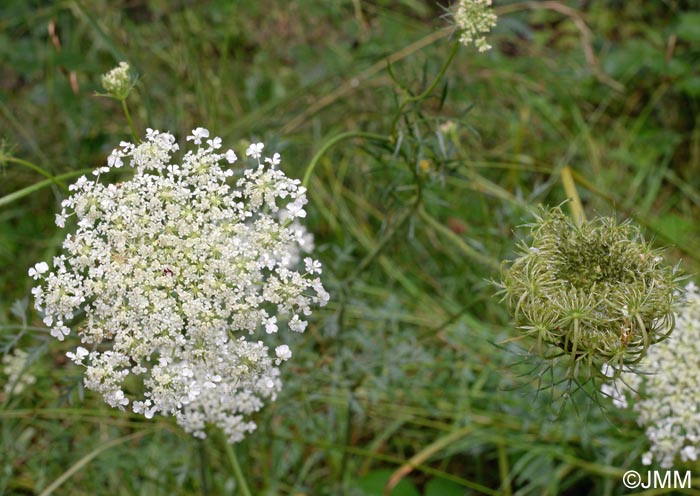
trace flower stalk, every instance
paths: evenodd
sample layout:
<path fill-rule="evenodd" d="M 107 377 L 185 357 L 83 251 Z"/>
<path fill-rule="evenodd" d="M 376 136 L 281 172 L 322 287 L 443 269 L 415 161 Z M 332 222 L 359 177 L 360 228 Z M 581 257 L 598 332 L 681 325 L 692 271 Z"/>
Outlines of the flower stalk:
<path fill-rule="evenodd" d="M 561 170 L 561 179 L 566 194 L 570 202 L 569 206 L 571 210 L 571 213 L 576 224 L 580 225 L 586 221 L 586 217 L 581 200 L 578 194 L 572 172 L 569 166 L 564 166 Z"/>
<path fill-rule="evenodd" d="M 235 448 L 226 442 L 225 447 L 239 490 L 242 496 L 253 496 L 248 486 L 242 470 L 239 463 Z"/>
<path fill-rule="evenodd" d="M 136 79 L 131 77 L 130 66 L 127 62 L 121 61 L 119 65 L 102 76 L 102 85 L 107 94 L 101 95 L 115 99 L 119 101 L 128 124 L 133 138 L 135 142 L 139 142 L 139 136 L 136 130 L 127 105 L 126 100 L 136 83 Z"/>

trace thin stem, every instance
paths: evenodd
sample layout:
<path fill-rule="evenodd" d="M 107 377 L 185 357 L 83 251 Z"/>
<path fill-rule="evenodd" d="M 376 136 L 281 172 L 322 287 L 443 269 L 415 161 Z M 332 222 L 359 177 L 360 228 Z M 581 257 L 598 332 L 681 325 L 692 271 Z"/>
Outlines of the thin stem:
<path fill-rule="evenodd" d="M 564 189 L 568 198 L 571 200 L 570 206 L 571 212 L 575 222 L 579 225 L 586 221 L 586 218 L 580 198 L 576 189 L 575 182 L 573 178 L 572 172 L 569 166 L 564 166 L 561 170 L 561 177 Z"/>
<path fill-rule="evenodd" d="M 11 193 L 0 198 L 0 207 L 10 203 L 35 192 L 56 182 L 57 180 L 68 179 L 89 173 L 94 170 L 90 168 L 88 169 L 82 169 L 66 173 L 44 180 Z"/>
<path fill-rule="evenodd" d="M 232 445 L 224 439 L 224 443 L 227 454 L 232 467 L 237 484 L 240 490 L 240 493 L 244 496 L 253 496 L 247 484 L 239 463 L 236 453 Z"/>
<path fill-rule="evenodd" d="M 501 480 L 501 486 L 500 488 L 504 496 L 512 496 L 512 491 L 509 472 L 510 472 L 508 456 L 504 439 L 500 438 L 497 445 L 498 460 L 499 476 Z"/>
<path fill-rule="evenodd" d="M 135 143 L 139 143 L 140 139 L 137 133 L 130 114 L 128 107 L 126 103 L 126 98 L 121 99 L 122 108 L 130 128 Z"/>
<path fill-rule="evenodd" d="M 111 440 L 105 443 L 100 444 L 99 447 L 93 450 L 84 456 L 77 462 L 68 469 L 44 489 L 39 496 L 50 496 L 57 489 L 78 472 L 88 465 L 95 458 L 104 452 L 111 449 L 120 444 L 137 439 L 151 433 L 155 432 L 155 429 L 151 430 L 147 430 L 139 431 L 129 435 Z"/>
<path fill-rule="evenodd" d="M 65 191 L 69 191 L 68 190 L 67 186 L 60 180 L 39 166 L 33 163 L 26 160 L 15 157 L 10 156 L 0 155 L 0 163 L 4 162 L 15 163 L 26 167 L 42 175 L 47 178 L 52 180 L 55 184 Z"/>
<path fill-rule="evenodd" d="M 200 440 L 197 444 L 198 444 L 198 453 L 200 461 L 200 474 L 201 492 L 203 496 L 208 496 L 210 493 L 210 469 L 207 455 L 206 450 L 206 445 L 204 440 Z"/>
<path fill-rule="evenodd" d="M 574 322 L 573 338 L 571 342 L 572 348 L 570 354 L 569 373 L 572 378 L 575 374 L 576 365 L 577 354 L 576 356 L 579 339 L 579 319 L 575 317 Z M 565 343 L 566 348 L 568 348 L 568 334 Z"/>
<path fill-rule="evenodd" d="M 450 53 L 446 61 L 441 68 L 434 81 L 424 92 L 419 95 L 410 97 L 404 101 L 404 105 L 415 101 L 419 101 L 429 96 L 434 90 L 443 77 L 456 54 L 460 44 L 459 42 L 454 42 Z"/>
<path fill-rule="evenodd" d="M 332 92 L 321 97 L 301 114 L 287 123 L 282 129 L 282 134 L 287 134 L 293 131 L 301 125 L 311 117 L 340 99 L 361 88 L 363 83 L 383 70 L 390 65 L 406 58 L 418 51 L 453 33 L 453 28 L 449 27 L 436 31 L 432 32 L 423 38 L 405 47 L 386 58 L 381 60 L 352 78 Z"/>
<path fill-rule="evenodd" d="M 357 131 L 351 131 L 349 132 L 342 133 L 329 140 L 320 148 L 307 167 L 302 183 L 303 187 L 308 187 L 311 176 L 316 166 L 325 153 L 332 147 L 338 143 L 344 140 L 358 137 L 381 141 L 391 142 L 391 138 L 386 136 L 372 133 Z"/>
<path fill-rule="evenodd" d="M 353 389 L 348 391 L 346 415 L 345 436 L 344 442 L 346 446 L 351 444 L 353 421 L 353 410 L 352 406 L 353 402 Z M 337 483 L 339 488 L 342 488 L 343 482 L 347 468 L 348 460 L 350 457 L 348 452 L 344 451 L 341 455 L 339 475 Z"/>
<path fill-rule="evenodd" d="M 397 114 L 394 118 L 392 124 L 392 134 L 394 134 L 398 120 L 402 114 L 405 107 L 411 103 L 421 101 L 430 95 L 437 86 L 443 77 L 456 54 L 459 46 L 459 42 L 454 42 L 451 51 L 446 61 L 441 68 L 433 82 L 425 91 L 418 95 L 410 96 L 401 102 Z"/>
<path fill-rule="evenodd" d="M 639 313 L 635 313 L 635 318 L 642 332 L 644 346 L 642 351 L 642 355 L 645 355 L 647 350 L 651 343 L 649 334 L 643 321 Z"/>
<path fill-rule="evenodd" d="M 398 483 L 415 469 L 418 468 L 433 456 L 450 446 L 469 434 L 474 431 L 474 427 L 470 425 L 451 432 L 439 438 L 406 461 L 397 469 L 393 472 L 384 488 L 384 496 L 390 495 L 392 491 Z"/>

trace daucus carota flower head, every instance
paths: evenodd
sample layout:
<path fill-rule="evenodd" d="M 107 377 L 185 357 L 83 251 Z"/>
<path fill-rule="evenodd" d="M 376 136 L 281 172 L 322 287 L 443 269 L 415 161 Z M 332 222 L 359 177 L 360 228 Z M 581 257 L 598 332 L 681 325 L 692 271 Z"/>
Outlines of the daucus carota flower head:
<path fill-rule="evenodd" d="M 665 339 L 675 326 L 672 308 L 675 300 L 676 269 L 665 264 L 660 252 L 653 249 L 643 238 L 638 228 L 630 223 L 617 224 L 613 218 L 600 218 L 577 225 L 558 208 L 543 211 L 531 226 L 531 244 L 522 243 L 518 246 L 517 257 L 503 271 L 502 294 L 522 334 L 536 338 L 538 350 L 548 359 L 567 355 L 571 375 L 575 374 L 581 364 L 585 364 L 591 376 L 597 376 L 602 362 L 617 366 L 639 362 L 651 345 Z"/>
<path fill-rule="evenodd" d="M 133 83 L 131 77 L 129 63 L 122 61 L 119 65 L 102 76 L 102 85 L 107 93 L 107 95 L 119 100 L 124 100 L 126 98 L 133 87 Z"/>
<path fill-rule="evenodd" d="M 646 466 L 656 461 L 664 468 L 672 468 L 676 459 L 683 461 L 696 461 L 700 452 L 700 365 L 697 360 L 700 355 L 700 290 L 692 282 L 685 289 L 676 313 L 676 329 L 668 339 L 650 348 L 645 358 L 632 368 L 625 367 L 616 379 L 602 385 L 602 392 L 609 397 L 618 408 L 627 408 L 631 405 L 636 414 L 639 425 L 645 428 L 651 447 L 642 457 L 642 461 Z M 605 372 L 613 376 L 611 368 L 605 366 Z"/>
<path fill-rule="evenodd" d="M 473 44 L 481 52 L 491 49 L 484 35 L 488 33 L 496 26 L 497 18 L 491 7 L 492 0 L 459 0 L 454 15 L 454 21 L 457 28 L 460 32 L 459 36 L 459 40 L 463 45 L 468 46 Z"/>
<path fill-rule="evenodd" d="M 196 146 L 176 162 L 177 143 L 172 135 L 148 129 L 145 141 L 137 145 L 124 142 L 110 154 L 107 165 L 95 170 L 95 180 L 82 177 L 69 187 L 73 195 L 63 201 L 57 224 L 63 227 L 69 217 L 75 217 L 78 229 L 63 242 L 64 253 L 54 258 L 52 264 L 38 263 L 29 273 L 41 282 L 31 291 L 52 335 L 62 341 L 74 326 L 84 345 L 67 354 L 73 361 L 86 367 L 85 386 L 102 394 L 106 402 L 115 408 L 129 407 L 149 418 L 156 414 L 173 415 L 186 431 L 203 438 L 207 423 L 221 427 L 233 443 L 255 428 L 248 415 L 261 409 L 264 400 L 274 399 L 281 387 L 278 365 L 293 355 L 286 344 L 271 352 L 255 335 L 277 332 L 286 320 L 291 330 L 302 332 L 314 305 L 324 305 L 329 297 L 320 280 L 321 265 L 311 258 L 301 266 L 301 252 L 312 246 L 306 231 L 297 221 L 305 215 L 306 189 L 258 155 L 233 184 L 228 183 L 236 173 L 227 165 L 237 160 L 234 151 L 219 153 L 221 138 L 209 139 L 209 131 L 197 127 L 189 138 Z M 132 167 L 134 176 L 122 183 L 104 185 L 98 180 L 101 174 L 120 167 Z M 124 387 L 128 376 L 137 378 Z"/>

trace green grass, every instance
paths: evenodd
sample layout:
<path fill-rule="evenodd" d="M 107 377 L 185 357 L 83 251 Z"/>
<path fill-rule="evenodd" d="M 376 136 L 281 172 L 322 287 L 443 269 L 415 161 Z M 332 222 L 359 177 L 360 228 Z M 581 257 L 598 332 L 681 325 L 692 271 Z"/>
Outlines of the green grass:
<path fill-rule="evenodd" d="M 141 76 L 129 104 L 138 131 L 150 127 L 173 132 L 181 141 L 194 126 L 204 126 L 238 148 L 258 138 L 283 155 L 286 173 L 302 179 L 310 163 L 308 225 L 315 238 L 331 303 L 315 313 L 306 334 L 284 336 L 296 355 L 283 368 L 284 392 L 257 417 L 259 430 L 234 448 L 254 495 L 380 495 L 387 478 L 396 473 L 403 480 L 394 495 L 519 494 L 625 494 L 620 477 L 628 469 L 646 470 L 639 461 L 648 441 L 632 414 L 594 403 L 582 390 L 566 403 L 558 390 L 545 387 L 563 376 L 536 376 L 541 366 L 525 353 L 531 343 L 519 341 L 491 283 L 538 204 L 558 205 L 566 198 L 558 170 L 570 165 L 587 213 L 632 218 L 691 276 L 700 269 L 700 111 L 697 67 L 700 32 L 689 2 L 602 1 L 566 2 L 495 3 L 503 12 L 488 54 L 460 47 L 445 74 L 424 98 L 410 99 L 429 90 L 455 43 L 436 2 L 414 0 L 253 2 L 73 1 L 45 2 L 4 1 L 0 16 L 0 118 L 4 155 L 26 160 L 40 169 L 6 158 L 0 171 L 0 343 L 4 353 L 18 346 L 33 353 L 28 371 L 38 383 L 17 396 L 0 393 L 0 493 L 5 494 L 141 494 L 235 494 L 235 478 L 223 439 L 214 432 L 203 446 L 183 433 L 171 419 L 148 420 L 107 408 L 91 391 L 82 391 L 79 371 L 63 355 L 78 342 L 51 339 L 32 306 L 27 268 L 58 253 L 64 233 L 52 223 L 65 190 L 46 175 L 68 184 L 78 175 L 104 162 L 111 149 L 131 134 L 117 102 L 95 96 L 101 74 L 127 59 Z M 383 140 L 357 136 L 329 143 L 348 131 L 383 135 Z M 694 471 L 693 485 L 700 487 L 698 464 L 682 468 Z M 454 132 L 438 131 L 446 122 L 455 122 Z"/>

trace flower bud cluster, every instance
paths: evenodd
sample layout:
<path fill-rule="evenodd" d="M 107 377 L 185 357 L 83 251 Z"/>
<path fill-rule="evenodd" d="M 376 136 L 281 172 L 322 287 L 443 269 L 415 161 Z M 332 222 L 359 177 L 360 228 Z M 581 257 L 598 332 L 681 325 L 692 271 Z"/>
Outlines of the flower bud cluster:
<path fill-rule="evenodd" d="M 62 341 L 75 327 L 83 345 L 67 354 L 73 361 L 86 367 L 85 386 L 100 393 L 109 405 L 122 409 L 130 405 L 133 411 L 151 418 L 156 414 L 173 415 L 186 431 L 204 438 L 206 424 L 222 427 L 230 442 L 239 441 L 256 426 L 248 417 L 263 406 L 263 400 L 273 400 L 281 388 L 278 365 L 292 356 L 288 345 L 279 345 L 272 354 L 256 334 L 274 334 L 286 320 L 291 331 L 304 332 L 313 305 L 323 305 L 330 299 L 319 278 L 321 264 L 307 256 L 300 269 L 300 252 L 312 248 L 306 231 L 297 221 L 305 216 L 306 189 L 279 170 L 280 156 L 262 157 L 263 143 L 251 145 L 246 153 L 254 167 L 244 169 L 232 186 L 234 170 L 221 164 L 237 162 L 235 151 L 221 152 L 221 138 L 209 139 L 209 130 L 197 127 L 187 139 L 196 145 L 177 163 L 172 155 L 180 149 L 172 135 L 149 129 L 145 141 L 137 145 L 123 141 L 110 155 L 106 165 L 94 171 L 95 179 L 79 178 L 70 188 L 72 195 L 64 200 L 55 221 L 61 228 L 74 216 L 78 229 L 64 238 L 62 255 L 54 257 L 51 265 L 41 261 L 28 272 L 41 283 L 32 290 L 36 304 L 53 336 Z M 101 174 L 124 167 L 133 168 L 133 177 L 121 183 L 104 185 L 99 180 Z"/>
<path fill-rule="evenodd" d="M 492 0 L 460 0 L 457 5 L 456 11 L 454 15 L 455 24 L 460 31 L 459 42 L 466 46 L 474 44 L 480 52 L 484 52 L 492 48 L 487 42 L 483 35 L 489 32 L 496 26 L 497 18 L 491 7 Z"/>
<path fill-rule="evenodd" d="M 584 362 L 593 376 L 598 374 L 602 362 L 615 366 L 639 362 L 651 345 L 667 338 L 674 326 L 673 304 L 676 298 L 676 269 L 665 265 L 661 254 L 645 242 L 638 228 L 629 223 L 617 224 L 613 218 L 600 218 L 577 225 L 558 208 L 544 211 L 531 226 L 532 241 L 530 245 L 523 243 L 519 244 L 517 256 L 503 272 L 502 293 L 520 331 L 536 339 L 540 352 L 549 359 L 568 354 L 570 373 L 574 372 Z"/>
<path fill-rule="evenodd" d="M 102 76 L 102 85 L 109 96 L 119 100 L 125 100 L 133 86 L 130 73 L 130 67 L 127 62 L 121 61 L 119 65 Z"/>
<path fill-rule="evenodd" d="M 650 348 L 645 358 L 632 369 L 625 367 L 621 374 L 615 374 L 610 367 L 605 367 L 603 372 L 611 376 L 617 375 L 616 379 L 602 385 L 601 389 L 604 394 L 612 398 L 613 403 L 620 408 L 627 408 L 631 405 L 638 416 L 637 421 L 645 429 L 651 448 L 642 457 L 642 462 L 647 466 L 655 460 L 664 468 L 672 468 L 677 457 L 682 461 L 697 461 L 700 450 L 700 366 L 697 361 L 700 354 L 700 291 L 695 284 L 691 283 L 686 287 L 676 315 L 676 329 L 668 339 Z"/>

